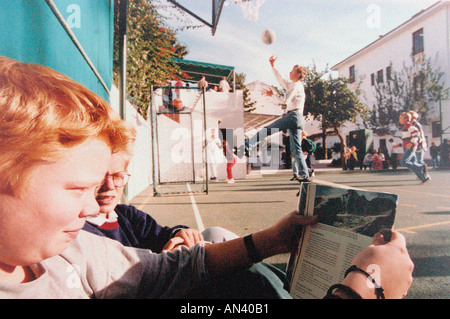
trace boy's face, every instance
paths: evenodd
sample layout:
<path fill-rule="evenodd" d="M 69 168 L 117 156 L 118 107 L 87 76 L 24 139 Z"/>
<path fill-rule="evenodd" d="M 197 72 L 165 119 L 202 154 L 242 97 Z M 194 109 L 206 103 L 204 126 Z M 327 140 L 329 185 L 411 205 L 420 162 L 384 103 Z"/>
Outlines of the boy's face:
<path fill-rule="evenodd" d="M 96 190 L 103 179 L 107 168 L 107 164 L 111 156 L 111 151 L 107 144 L 99 140 L 89 140 L 81 144 L 67 150 L 62 157 L 55 162 L 36 166 L 31 174 L 29 182 L 22 193 L 16 196 L 0 194 L 0 263 L 15 266 L 22 266 L 36 263 L 60 253 L 75 239 L 85 222 L 85 217 L 98 214 L 99 207 L 95 199 Z"/>
<path fill-rule="evenodd" d="M 293 81 L 298 81 L 300 76 L 300 72 L 299 67 L 298 65 L 295 65 L 289 74 L 290 80 Z"/>
<path fill-rule="evenodd" d="M 111 178 L 105 180 L 98 191 L 96 199 L 100 207 L 100 213 L 107 214 L 112 211 L 113 211 L 119 202 L 122 196 L 124 187 L 116 187 L 113 182 Z M 112 155 L 109 162 L 108 171 L 109 174 L 126 171 L 127 164 L 127 160 L 119 153 L 117 153 Z"/>
<path fill-rule="evenodd" d="M 400 116 L 399 118 L 399 122 L 401 125 L 405 125 L 406 124 L 408 120 L 407 117 L 404 116 Z"/>

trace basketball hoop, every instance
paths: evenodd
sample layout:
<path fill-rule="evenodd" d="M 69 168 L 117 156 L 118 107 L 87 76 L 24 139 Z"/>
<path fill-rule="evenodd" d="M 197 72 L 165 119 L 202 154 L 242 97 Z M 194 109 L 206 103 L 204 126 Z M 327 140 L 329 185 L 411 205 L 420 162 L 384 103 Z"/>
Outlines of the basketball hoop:
<path fill-rule="evenodd" d="M 225 3 L 225 7 L 231 4 L 239 4 L 243 12 L 245 20 L 246 19 L 254 22 L 258 20 L 258 12 L 260 7 L 264 4 L 265 0 L 236 0 L 234 1 Z"/>

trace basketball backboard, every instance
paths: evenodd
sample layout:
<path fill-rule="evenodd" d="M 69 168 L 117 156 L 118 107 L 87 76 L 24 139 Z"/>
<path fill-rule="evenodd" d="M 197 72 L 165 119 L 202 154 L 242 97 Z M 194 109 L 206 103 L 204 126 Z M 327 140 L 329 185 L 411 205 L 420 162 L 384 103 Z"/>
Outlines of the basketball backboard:
<path fill-rule="evenodd" d="M 212 31 L 212 35 L 214 36 L 219 20 L 221 12 L 225 2 L 225 0 L 207 0 L 212 2 L 212 11 L 211 22 L 209 22 L 191 10 L 181 3 L 183 1 L 177 0 L 168 0 L 168 1 L 192 16 L 206 25 L 210 27 Z"/>

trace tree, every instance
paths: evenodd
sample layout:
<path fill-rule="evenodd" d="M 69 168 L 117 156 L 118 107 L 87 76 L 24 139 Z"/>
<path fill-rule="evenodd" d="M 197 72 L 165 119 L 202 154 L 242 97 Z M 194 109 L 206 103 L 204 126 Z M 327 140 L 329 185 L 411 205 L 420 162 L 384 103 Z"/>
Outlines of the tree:
<path fill-rule="evenodd" d="M 326 112 L 326 100 L 328 95 L 327 90 L 328 85 L 327 84 L 323 77 L 328 72 L 327 69 L 323 71 L 319 72 L 315 65 L 307 67 L 308 72 L 305 78 L 305 92 L 306 96 L 304 114 L 308 114 L 312 116 L 316 120 L 321 121 L 322 137 L 323 145 L 325 152 L 324 158 L 327 159 L 327 154 L 326 150 L 327 146 L 326 139 L 326 132 L 328 128 L 326 120 L 323 123 L 322 120 L 325 116 L 321 114 Z"/>
<path fill-rule="evenodd" d="M 243 102 L 244 112 L 245 112 L 249 113 L 256 109 L 255 108 L 256 101 L 252 101 L 250 97 L 250 92 L 249 90 L 244 83 L 245 83 L 246 75 L 243 73 L 236 73 L 235 76 L 235 85 L 236 89 L 242 89 L 243 91 Z"/>
<path fill-rule="evenodd" d="M 321 125 L 324 149 L 327 149 L 326 139 L 327 129 L 331 128 L 341 141 L 341 155 L 343 154 L 345 141 L 341 131 L 341 126 L 348 122 L 356 123 L 357 119 L 365 119 L 367 113 L 367 109 L 360 101 L 358 97 L 360 93 L 359 86 L 354 92 L 349 88 L 348 84 L 350 80 L 340 77 L 332 77 L 327 68 L 320 73 L 314 65 L 308 67 L 308 73 L 305 79 L 305 89 L 306 97 L 304 114 L 310 114 L 315 120 L 321 121 Z M 325 159 L 327 159 L 327 152 L 325 152 Z"/>
<path fill-rule="evenodd" d="M 170 58 L 181 58 L 187 54 L 187 48 L 179 43 L 175 37 L 175 32 L 164 23 L 164 19 L 157 11 L 152 4 L 152 1 L 138 0 L 128 0 L 127 39 L 127 74 L 126 78 L 128 99 L 132 101 L 140 114 L 145 117 L 150 101 L 151 86 L 164 84 L 168 80 L 186 79 L 187 74 L 182 73 L 180 69 Z M 115 0 L 115 21 L 114 44 L 114 65 L 113 69 L 115 82 L 118 78 L 119 62 L 118 39 L 118 11 L 120 0 Z"/>
<path fill-rule="evenodd" d="M 426 121 L 432 109 L 439 97 L 443 97 L 448 93 L 448 89 L 444 89 L 445 83 L 443 79 L 445 74 L 440 69 L 435 67 L 431 58 L 426 59 L 424 55 L 419 58 L 412 57 L 412 62 L 409 66 L 403 63 L 403 68 L 399 71 L 393 71 L 387 77 L 386 81 L 375 83 L 375 89 L 376 103 L 372 111 L 368 125 L 377 135 L 394 135 L 398 128 L 398 122 L 399 114 L 403 112 L 413 110 L 420 114 L 421 118 Z M 390 68 L 392 70 L 392 62 Z"/>

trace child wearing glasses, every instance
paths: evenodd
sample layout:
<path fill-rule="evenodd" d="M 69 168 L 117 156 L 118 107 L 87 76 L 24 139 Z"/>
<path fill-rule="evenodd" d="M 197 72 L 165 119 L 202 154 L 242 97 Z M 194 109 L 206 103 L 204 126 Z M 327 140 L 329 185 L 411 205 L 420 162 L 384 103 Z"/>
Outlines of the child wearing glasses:
<path fill-rule="evenodd" d="M 161 226 L 149 215 L 141 211 L 130 205 L 119 204 L 124 188 L 128 181 L 131 174 L 126 173 L 132 151 L 128 150 L 113 154 L 109 162 L 108 171 L 96 195 L 96 199 L 100 208 L 99 215 L 86 218 L 88 219 L 83 229 L 90 232 L 117 240 L 126 246 L 149 249 L 158 253 L 166 250 L 170 251 L 182 244 L 191 248 L 197 243 L 204 240 L 202 234 L 197 230 L 183 225 L 179 225 L 172 227 L 165 227 Z"/>

